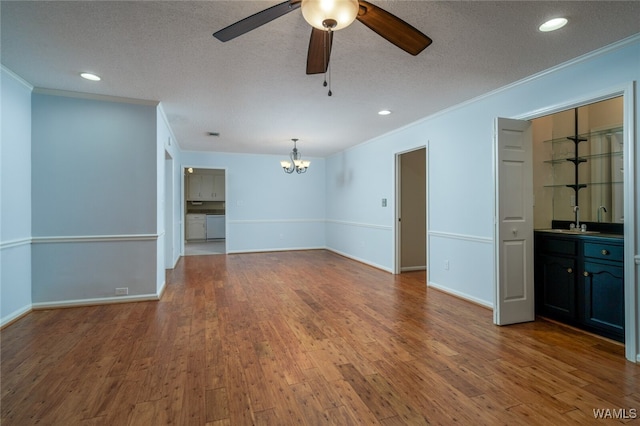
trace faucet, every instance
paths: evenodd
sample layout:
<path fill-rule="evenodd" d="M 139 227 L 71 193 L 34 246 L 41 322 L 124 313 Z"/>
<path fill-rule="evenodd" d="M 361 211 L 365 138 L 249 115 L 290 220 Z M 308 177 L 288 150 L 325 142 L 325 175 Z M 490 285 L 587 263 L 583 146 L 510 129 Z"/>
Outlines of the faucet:
<path fill-rule="evenodd" d="M 573 211 L 575 212 L 575 216 L 576 220 L 575 225 L 576 230 L 580 230 L 579 215 L 579 207 L 577 204 L 575 207 L 574 205 Z"/>
<path fill-rule="evenodd" d="M 601 222 L 602 218 L 602 212 L 607 213 L 607 209 L 603 205 L 599 206 L 597 213 L 597 221 L 600 222 Z"/>

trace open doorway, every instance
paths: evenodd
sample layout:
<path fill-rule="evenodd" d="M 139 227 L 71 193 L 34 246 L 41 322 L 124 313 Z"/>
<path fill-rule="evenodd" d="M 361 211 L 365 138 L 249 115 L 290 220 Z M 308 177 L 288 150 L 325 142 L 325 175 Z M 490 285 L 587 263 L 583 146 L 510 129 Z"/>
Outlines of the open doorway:
<path fill-rule="evenodd" d="M 624 275 L 623 271 L 624 203 L 623 98 L 619 96 L 533 119 L 533 178 L 535 198 L 534 212 L 535 246 L 535 280 L 536 314 L 563 323 L 624 343 Z M 559 246 L 569 245 L 565 251 Z"/>
<path fill-rule="evenodd" d="M 629 84 L 609 91 L 551 107 L 518 117 L 518 119 L 533 120 L 565 111 L 571 115 L 572 136 L 568 140 L 582 139 L 581 130 L 575 130 L 576 112 L 579 108 L 618 97 L 623 109 L 621 129 L 619 134 L 617 123 L 595 124 L 587 129 L 588 139 L 595 138 L 595 145 L 620 146 L 620 152 L 613 155 L 596 152 L 576 152 L 575 147 L 563 157 L 548 159 L 546 164 L 554 169 L 552 176 L 563 177 L 565 172 L 555 172 L 556 165 L 564 169 L 569 163 L 574 181 L 562 183 L 554 190 L 555 182 L 536 192 L 535 201 L 536 209 L 543 208 L 544 204 L 553 211 L 542 220 L 547 221 L 556 213 L 566 216 L 550 226 L 571 233 L 570 225 L 578 221 L 577 212 L 572 203 L 579 204 L 570 197 L 579 189 L 593 187 L 598 191 L 591 193 L 585 193 L 575 197 L 590 213 L 585 212 L 584 219 L 588 217 L 587 228 L 597 232 L 610 233 L 610 226 L 603 223 L 607 218 L 607 213 L 617 213 L 608 216 L 613 222 L 623 217 L 633 217 L 635 197 L 633 179 L 625 178 L 620 189 L 595 179 L 599 176 L 615 177 L 618 158 L 622 161 L 625 176 L 635 176 L 635 166 L 633 153 L 634 129 L 633 125 L 634 109 L 633 86 Z M 611 255 L 609 248 L 593 251 L 594 243 L 565 244 L 566 251 L 542 244 L 546 250 L 562 251 L 562 257 L 569 258 L 572 253 L 566 253 L 575 247 L 575 267 L 570 266 L 561 269 L 567 274 L 576 274 L 574 287 L 582 290 L 568 293 L 571 297 L 588 296 L 583 302 L 583 306 L 575 309 L 583 321 L 595 319 L 597 312 L 590 312 L 589 300 L 601 301 L 605 299 L 581 287 L 590 286 L 595 287 L 605 282 L 595 282 L 602 277 L 610 278 L 624 270 L 621 295 L 624 306 L 621 320 L 624 327 L 625 358 L 636 363 L 637 345 L 637 301 L 636 274 L 634 269 L 635 237 L 635 222 L 624 221 L 623 240 L 624 253 L 620 253 L 622 266 L 615 271 L 599 259 L 594 262 L 591 258 Z M 508 305 L 513 300 L 524 300 L 506 284 L 510 281 L 520 283 L 522 288 L 530 288 L 534 280 L 518 279 L 518 274 L 508 274 L 512 269 L 502 267 L 510 264 L 506 242 L 510 234 L 519 235 L 512 223 L 502 230 L 502 200 L 512 200 L 505 191 L 517 185 L 514 179 L 509 180 L 508 185 L 504 185 L 498 173 L 495 180 L 496 189 L 495 288 L 494 323 L 503 325 L 519 321 L 497 321 L 505 312 L 509 313 Z M 496 127 L 495 164 L 501 164 L 500 151 L 500 118 Z M 551 198 L 545 202 L 543 195 L 538 191 L 549 191 L 553 194 L 570 191 L 567 197 Z M 521 180 L 525 185 L 520 192 L 533 194 L 532 176 Z M 534 264 L 534 251 L 530 250 L 522 255 L 527 264 Z M 575 181 L 575 170 L 578 166 L 584 168 L 579 174 L 580 182 Z M 536 228 L 540 227 L 541 216 L 536 214 Z M 527 297 L 528 302 L 533 309 L 533 298 Z M 593 144 L 580 141 L 586 148 Z M 566 238 L 561 232 L 555 239 Z M 583 187 L 582 177 L 589 178 Z M 536 281 L 540 277 L 536 264 Z M 599 266 L 599 271 L 592 270 L 593 265 Z M 526 190 L 527 180 L 531 192 Z M 533 213 L 528 220 L 533 223 Z M 553 137 L 546 145 L 553 144 Z M 598 164 L 602 159 L 607 164 Z M 623 202 L 619 200 L 618 196 L 623 196 Z M 622 216 L 619 215 L 622 203 Z M 514 210 L 504 209 L 508 213 Z"/>
<path fill-rule="evenodd" d="M 395 273 L 425 270 L 427 269 L 427 246 L 426 241 L 427 219 L 427 198 L 426 147 L 396 154 L 396 234 L 396 258 Z"/>
<path fill-rule="evenodd" d="M 226 173 L 224 169 L 211 169 L 187 167 L 184 171 L 185 196 L 184 215 L 184 231 L 185 239 L 184 256 L 197 255 L 225 254 L 227 250 L 226 243 Z"/>

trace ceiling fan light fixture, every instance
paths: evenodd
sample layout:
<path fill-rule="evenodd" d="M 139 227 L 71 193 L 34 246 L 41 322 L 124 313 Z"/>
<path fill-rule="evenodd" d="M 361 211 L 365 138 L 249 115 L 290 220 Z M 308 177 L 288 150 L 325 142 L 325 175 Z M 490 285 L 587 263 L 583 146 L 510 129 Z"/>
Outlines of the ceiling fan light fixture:
<path fill-rule="evenodd" d="M 326 31 L 327 30 L 335 31 L 349 26 L 356 18 L 359 8 L 358 0 L 302 0 L 301 8 L 304 19 L 312 26 L 318 29 Z"/>
<path fill-rule="evenodd" d="M 539 31 L 544 32 L 549 32 L 557 30 L 565 26 L 568 22 L 569 21 L 565 18 L 559 17 L 561 18 L 555 18 L 547 21 L 539 26 Z"/>

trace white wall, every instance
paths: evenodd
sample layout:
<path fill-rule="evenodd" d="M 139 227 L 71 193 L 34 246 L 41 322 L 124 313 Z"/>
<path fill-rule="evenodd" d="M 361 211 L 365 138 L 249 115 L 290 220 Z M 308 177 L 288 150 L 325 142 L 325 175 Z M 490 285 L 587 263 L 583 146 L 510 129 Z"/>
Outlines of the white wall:
<path fill-rule="evenodd" d="M 311 158 L 312 164 L 306 173 L 286 175 L 278 162 L 289 154 L 281 156 L 193 152 L 185 151 L 181 153 L 182 167 L 226 169 L 226 209 L 227 233 L 226 248 L 229 253 L 240 252 L 325 248 L 325 172 L 323 159 Z"/>
<path fill-rule="evenodd" d="M 153 299 L 157 294 L 160 270 L 164 273 L 164 261 L 158 267 L 159 223 L 158 195 L 163 184 L 158 182 L 159 149 L 157 145 L 156 105 L 123 103 L 112 100 L 62 96 L 35 90 L 32 99 L 32 251 L 32 291 L 34 307 L 70 305 L 95 301 L 117 300 L 114 289 L 128 287 L 129 296 L 120 299 Z M 164 153 L 161 161 L 164 168 Z"/>
<path fill-rule="evenodd" d="M 4 67 L 0 67 L 0 108 L 1 126 L 0 159 L 0 327 L 31 309 L 31 124 L 31 93 L 32 87 Z"/>
<path fill-rule="evenodd" d="M 327 159 L 327 247 L 389 270 L 393 269 L 393 174 L 394 154 L 429 143 L 428 186 L 429 225 L 428 234 L 429 284 L 489 306 L 493 305 L 494 281 L 494 256 L 493 225 L 494 221 L 493 130 L 495 117 L 517 117 L 532 116 L 537 112 L 640 79 L 640 38 L 636 37 L 602 51 L 442 112 L 333 156 Z M 639 221 L 640 212 L 637 205 L 639 182 L 637 173 L 635 199 L 630 201 L 635 207 L 635 223 Z M 379 201 L 384 197 L 389 200 L 388 208 L 382 208 Z M 640 107 L 636 104 L 636 122 L 639 122 Z M 449 260 L 450 270 L 443 269 L 445 260 Z"/>

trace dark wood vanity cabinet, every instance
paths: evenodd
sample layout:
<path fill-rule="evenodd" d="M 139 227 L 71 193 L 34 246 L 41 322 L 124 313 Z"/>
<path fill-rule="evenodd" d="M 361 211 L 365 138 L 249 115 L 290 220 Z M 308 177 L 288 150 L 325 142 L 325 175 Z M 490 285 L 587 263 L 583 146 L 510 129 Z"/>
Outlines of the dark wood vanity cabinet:
<path fill-rule="evenodd" d="M 535 284 L 536 314 L 558 320 L 619 341 L 624 341 L 624 303 L 623 242 L 622 238 L 612 238 L 589 235 L 559 234 L 541 231 L 535 231 Z"/>

